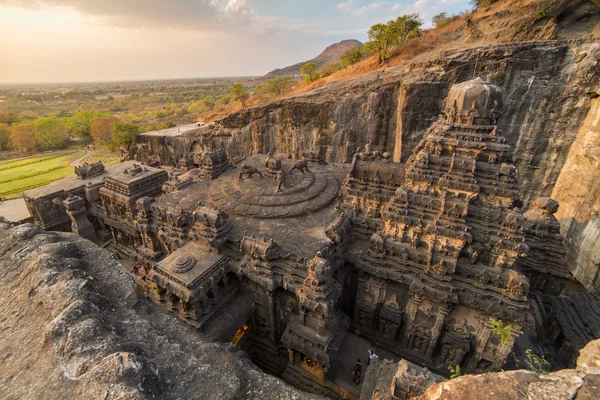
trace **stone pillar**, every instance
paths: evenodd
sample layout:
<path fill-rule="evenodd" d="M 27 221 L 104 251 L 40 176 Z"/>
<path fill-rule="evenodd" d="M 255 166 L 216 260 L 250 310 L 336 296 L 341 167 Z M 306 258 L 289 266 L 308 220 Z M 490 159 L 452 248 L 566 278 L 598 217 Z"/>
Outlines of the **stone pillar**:
<path fill-rule="evenodd" d="M 443 326 L 446 320 L 446 318 L 451 308 L 446 305 L 442 305 L 439 310 L 436 317 L 436 321 L 434 326 L 431 332 L 431 338 L 430 343 L 427 349 L 426 356 L 430 358 L 433 356 L 433 352 L 434 350 Z"/>
<path fill-rule="evenodd" d="M 85 201 L 80 197 L 71 195 L 62 202 L 71 220 L 71 226 L 72 232 L 77 234 L 93 242 L 96 242 L 96 233 L 93 226 L 87 217 L 87 210 L 85 206 Z"/>

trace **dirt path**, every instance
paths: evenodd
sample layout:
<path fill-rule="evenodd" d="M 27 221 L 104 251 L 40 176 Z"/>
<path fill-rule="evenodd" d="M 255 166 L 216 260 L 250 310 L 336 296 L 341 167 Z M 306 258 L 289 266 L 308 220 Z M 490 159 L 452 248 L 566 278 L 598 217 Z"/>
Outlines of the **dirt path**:
<path fill-rule="evenodd" d="M 75 160 L 68 164 L 72 167 L 76 167 L 80 166 L 82 160 L 83 160 L 93 153 L 91 150 L 86 150 L 86 151 L 85 155 L 76 160 Z"/>

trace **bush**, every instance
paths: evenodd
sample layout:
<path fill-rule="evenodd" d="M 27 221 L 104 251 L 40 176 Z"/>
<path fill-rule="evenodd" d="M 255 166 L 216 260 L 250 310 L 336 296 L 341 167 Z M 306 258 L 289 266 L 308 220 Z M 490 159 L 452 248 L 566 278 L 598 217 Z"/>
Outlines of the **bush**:
<path fill-rule="evenodd" d="M 291 76 L 282 76 L 271 79 L 262 85 L 258 86 L 257 91 L 260 93 L 271 93 L 278 96 L 281 95 L 290 90 L 294 87 L 296 83 L 296 79 Z"/>
<path fill-rule="evenodd" d="M 552 4 L 546 4 L 535 12 L 534 22 L 545 18 L 551 14 L 552 10 Z"/>
<path fill-rule="evenodd" d="M 342 67 L 347 67 L 357 63 L 367 58 L 368 57 L 368 53 L 364 47 L 365 46 L 357 46 L 347 50 L 342 54 L 340 58 Z"/>

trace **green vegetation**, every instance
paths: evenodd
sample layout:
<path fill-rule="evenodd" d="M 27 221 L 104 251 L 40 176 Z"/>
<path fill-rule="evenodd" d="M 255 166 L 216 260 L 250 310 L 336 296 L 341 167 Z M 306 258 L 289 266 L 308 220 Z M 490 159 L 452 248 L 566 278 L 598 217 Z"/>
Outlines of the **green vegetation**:
<path fill-rule="evenodd" d="M 45 185 L 55 180 L 65 177 L 73 172 L 73 168 L 68 166 L 69 163 L 81 157 L 85 154 L 83 151 L 75 151 L 71 152 L 65 152 L 38 157 L 32 157 L 9 162 L 0 163 L 0 169 L 2 172 L 0 183 L 0 197 L 7 199 L 17 198 L 21 196 L 22 192 L 34 188 Z"/>
<path fill-rule="evenodd" d="M 95 151 L 90 155 L 82 160 L 82 162 L 86 162 L 90 164 L 101 161 L 105 166 L 108 165 L 119 163 L 121 159 L 119 155 L 115 153 L 107 152 Z"/>
<path fill-rule="evenodd" d="M 246 88 L 243 84 L 235 84 L 230 91 L 233 101 L 239 101 L 243 108 L 246 106 L 246 102 L 250 96 Z"/>
<path fill-rule="evenodd" d="M 369 56 L 369 52 L 367 50 L 364 46 L 356 46 L 345 51 L 341 56 L 341 63 L 342 67 L 347 67 L 355 64 L 365 59 Z"/>
<path fill-rule="evenodd" d="M 257 91 L 260 93 L 269 93 L 273 94 L 277 96 L 281 95 L 291 90 L 297 83 L 296 79 L 291 76 L 282 76 L 271 79 L 265 83 L 257 87 Z"/>
<path fill-rule="evenodd" d="M 446 26 L 451 22 L 461 17 L 461 15 L 454 15 L 456 14 L 450 15 L 445 12 L 443 12 L 436 15 L 432 18 L 432 21 L 436 29 L 438 29 L 442 28 Z"/>
<path fill-rule="evenodd" d="M 320 74 L 317 73 L 318 66 L 313 62 L 308 62 L 310 63 L 305 64 L 301 67 L 300 72 L 304 75 L 305 75 L 304 79 L 306 83 L 310 83 L 320 78 Z"/>
<path fill-rule="evenodd" d="M 464 372 L 463 374 L 459 365 L 455 365 L 457 366 L 448 366 L 448 368 L 450 372 L 450 379 L 452 379 L 456 378 L 460 376 L 466 375 Z"/>
<path fill-rule="evenodd" d="M 378 56 L 379 63 L 383 64 L 386 60 L 391 49 L 399 44 L 404 43 L 407 39 L 418 36 L 420 32 L 420 28 L 423 23 L 418 14 L 408 14 L 401 16 L 394 20 L 390 20 L 385 24 L 379 23 L 372 26 L 368 33 L 369 41 L 364 45 L 367 49 Z"/>
<path fill-rule="evenodd" d="M 535 12 L 534 21 L 537 21 L 545 18 L 551 15 L 552 11 L 552 7 L 553 5 L 552 3 L 548 3 L 543 6 Z"/>
<path fill-rule="evenodd" d="M 534 353 L 531 349 L 526 349 L 526 355 L 527 359 L 525 363 L 527 364 L 528 369 L 539 374 L 547 374 L 551 369 L 551 363 L 546 360 L 544 356 L 541 357 Z"/>
<path fill-rule="evenodd" d="M 230 103 L 232 99 L 230 92 L 234 83 L 247 82 L 248 91 L 252 90 L 256 84 L 251 80 L 243 78 L 221 78 L 217 79 L 192 79 L 115 83 L 96 83 L 61 85 L 56 84 L 9 86 L 0 87 L 0 152 L 18 149 L 30 154 L 77 145 L 84 146 L 93 142 L 92 129 L 94 122 L 102 118 L 113 117 L 119 122 L 138 125 L 140 132 L 162 129 L 205 119 L 204 114 Z M 110 148 L 126 146 L 128 135 L 118 135 L 115 145 L 112 135 L 105 135 L 107 142 L 95 142 L 96 146 Z M 133 128 L 119 131 L 131 133 Z"/>
<path fill-rule="evenodd" d="M 512 335 L 512 328 L 509 324 L 505 326 L 502 320 L 494 318 L 490 318 L 490 322 L 492 326 L 491 332 L 496 335 L 499 341 L 502 345 L 506 344 L 511 339 Z"/>

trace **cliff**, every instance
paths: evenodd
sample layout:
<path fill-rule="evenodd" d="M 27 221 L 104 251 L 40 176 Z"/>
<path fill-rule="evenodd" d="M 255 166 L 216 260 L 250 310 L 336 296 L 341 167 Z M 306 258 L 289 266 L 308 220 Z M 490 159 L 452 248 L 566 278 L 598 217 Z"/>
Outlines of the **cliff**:
<path fill-rule="evenodd" d="M 225 148 L 232 158 L 271 151 L 290 154 L 298 159 L 306 151 L 316 151 L 326 162 L 349 162 L 356 150 L 368 143 L 392 154 L 395 161 L 405 162 L 425 131 L 437 117 L 451 84 L 479 76 L 500 86 L 504 93 L 504 106 L 500 126 L 503 133 L 515 146 L 514 156 L 525 209 L 529 209 L 536 198 L 550 195 L 561 203 L 557 215 L 569 248 L 569 257 L 574 263 L 573 273 L 591 290 L 600 291 L 600 285 L 596 267 L 600 262 L 599 225 L 594 220 L 594 212 L 599 210 L 597 199 L 599 168 L 594 152 L 598 144 L 598 97 L 600 93 L 600 8 L 589 0 L 556 0 L 548 14 L 540 18 L 539 11 L 547 2 L 539 0 L 503 2 L 474 14 L 469 23 L 462 25 L 442 43 L 406 61 L 351 79 L 335 81 L 308 92 L 237 112 L 222 119 L 211 128 L 195 130 L 178 137 L 139 137 L 135 157 L 143 161 L 157 155 L 163 164 L 176 165 L 183 154 L 198 148 Z M 580 177 L 583 181 L 574 183 L 574 177 Z"/>
<path fill-rule="evenodd" d="M 0 282 L 3 289 L 0 293 L 0 379 L 3 399 L 65 398 L 90 399 L 258 399 L 314 399 L 318 398 L 302 392 L 260 371 L 248 360 L 247 355 L 235 345 L 214 343 L 174 316 L 161 311 L 136 294 L 132 277 L 110 257 L 109 253 L 77 235 L 45 232 L 31 224 L 10 228 L 0 221 Z"/>

